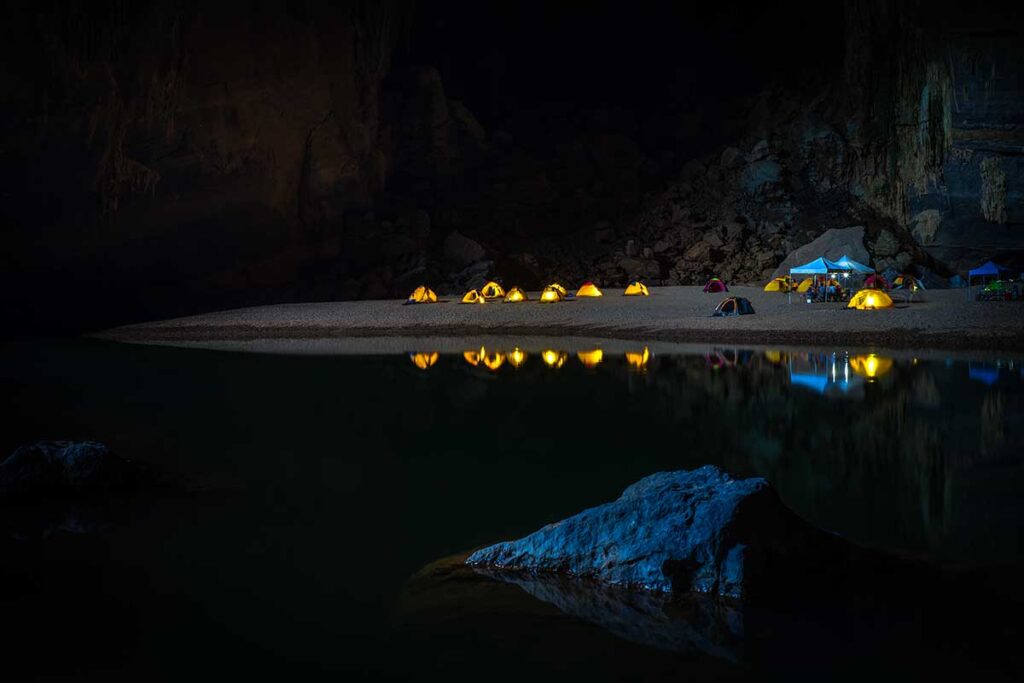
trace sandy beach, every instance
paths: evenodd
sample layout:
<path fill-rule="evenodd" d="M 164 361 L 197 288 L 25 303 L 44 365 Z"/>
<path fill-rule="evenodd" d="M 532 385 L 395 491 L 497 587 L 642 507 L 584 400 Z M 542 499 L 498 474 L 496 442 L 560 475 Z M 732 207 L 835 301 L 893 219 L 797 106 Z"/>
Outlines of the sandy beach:
<path fill-rule="evenodd" d="M 298 303 L 245 308 L 119 327 L 99 333 L 98 337 L 133 342 L 196 342 L 394 337 L 398 336 L 435 337 L 513 335 L 595 338 L 690 343 L 821 345 L 837 344 L 909 349 L 967 349 L 1017 351 L 1024 349 L 1024 305 L 1019 302 L 980 302 L 969 300 L 963 290 L 922 291 L 912 303 L 903 302 L 899 293 L 894 294 L 894 308 L 862 312 L 838 303 L 805 304 L 794 294 L 791 304 L 786 294 L 762 292 L 761 288 L 733 286 L 729 294 L 749 298 L 757 314 L 719 319 L 711 316 L 714 306 L 727 295 L 703 293 L 699 287 L 653 287 L 649 297 L 625 297 L 618 291 L 607 291 L 602 298 L 582 298 L 554 304 L 538 304 L 536 291 L 530 293 L 531 301 L 518 304 L 492 303 L 480 305 L 460 304 L 457 298 L 443 296 L 437 304 L 405 305 L 399 300 Z"/>

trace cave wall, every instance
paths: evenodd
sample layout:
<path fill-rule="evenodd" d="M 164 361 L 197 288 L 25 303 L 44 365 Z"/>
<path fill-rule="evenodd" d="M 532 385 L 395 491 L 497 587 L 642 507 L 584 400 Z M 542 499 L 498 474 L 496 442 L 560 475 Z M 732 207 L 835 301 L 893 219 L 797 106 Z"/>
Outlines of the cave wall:
<path fill-rule="evenodd" d="M 679 178 L 641 212 L 629 235 L 600 258 L 577 266 L 607 280 L 639 275 L 671 284 L 700 284 L 713 275 L 741 282 L 764 282 L 787 254 L 830 229 L 863 226 L 870 259 L 880 271 L 916 269 L 934 287 L 992 257 L 1024 267 L 1024 232 L 1021 228 L 1024 143 L 1024 50 L 1019 19 L 1011 21 L 1000 7 L 980 5 L 963 8 L 954 3 L 892 2 L 849 0 L 845 5 L 845 52 L 842 74 L 797 87 L 768 87 L 750 107 L 745 136 L 685 165 Z"/>
<path fill-rule="evenodd" d="M 261 0 L 241 9 L 183 0 L 35 2 L 11 2 L 2 27 L 3 73 L 0 217 L 9 228 L 2 263 L 3 305 L 14 318 L 51 326 L 83 326 L 262 302 L 399 296 L 422 280 L 452 292 L 497 275 L 532 288 L 550 278 L 618 285 L 635 276 L 665 284 L 701 283 L 712 273 L 734 281 L 760 282 L 792 251 L 832 228 L 864 226 L 865 246 L 879 268 L 919 267 L 946 276 L 993 256 L 1011 255 L 1024 247 L 1021 194 L 1024 103 L 1021 30 L 995 6 L 847 0 L 843 17 L 840 72 L 816 67 L 820 55 L 807 54 L 809 76 L 776 81 L 751 100 L 695 91 L 679 108 L 644 114 L 621 102 L 586 112 L 556 103 L 535 103 L 520 110 L 530 122 L 516 132 L 483 126 L 465 104 L 450 97 L 437 68 L 395 61 L 412 26 L 413 6 L 402 0 Z M 687 162 L 686 149 L 712 150 Z"/>
<path fill-rule="evenodd" d="M 12 228 L 7 275 L 36 295 L 27 300 L 8 296 L 9 304 L 39 307 L 72 300 L 92 309 L 102 300 L 123 311 L 148 308 L 163 296 L 166 304 L 205 293 L 230 301 L 227 291 L 276 285 L 299 277 L 304 263 L 337 256 L 341 249 L 337 225 L 346 211 L 367 206 L 389 175 L 390 140 L 380 112 L 380 89 L 412 10 L 402 2 L 254 2 L 243 8 L 194 2 L 102 0 L 95 2 L 13 4 L 5 23 L 6 88 L 4 95 L 4 143 L 0 163 L 5 181 L 4 221 Z"/>

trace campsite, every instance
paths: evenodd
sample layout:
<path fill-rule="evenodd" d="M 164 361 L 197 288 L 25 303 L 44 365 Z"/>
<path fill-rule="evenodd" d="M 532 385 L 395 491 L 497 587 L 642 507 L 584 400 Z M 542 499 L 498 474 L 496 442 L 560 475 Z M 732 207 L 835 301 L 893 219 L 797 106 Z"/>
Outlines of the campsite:
<path fill-rule="evenodd" d="M 2 6 L 4 100 L 0 147 L 4 334 L 0 339 L 0 601 L 3 681 L 424 681 L 669 683 L 715 681 L 1024 681 L 1024 13 L 1012 2 L 852 0 L 802 3 L 342 0 L 11 0 Z"/>

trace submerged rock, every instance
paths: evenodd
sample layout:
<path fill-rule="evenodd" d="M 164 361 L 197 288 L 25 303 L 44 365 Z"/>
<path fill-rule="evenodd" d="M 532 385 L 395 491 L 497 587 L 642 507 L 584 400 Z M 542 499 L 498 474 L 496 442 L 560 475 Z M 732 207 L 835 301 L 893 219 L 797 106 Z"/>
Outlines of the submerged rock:
<path fill-rule="evenodd" d="M 0 499 L 7 499 L 40 496 L 78 494 L 93 492 L 132 489 L 144 481 L 144 471 L 139 465 L 114 455 L 104 444 L 87 441 L 41 441 L 34 444 L 18 447 L 0 466 Z"/>
<path fill-rule="evenodd" d="M 781 561 L 806 546 L 811 536 L 822 535 L 786 509 L 764 478 L 735 479 L 712 465 L 697 470 L 656 473 L 627 488 L 618 500 L 583 511 L 573 517 L 551 524 L 520 540 L 496 544 L 473 553 L 466 561 L 471 566 L 530 573 L 550 573 L 589 578 L 610 584 L 655 591 L 703 593 L 742 599 L 772 583 L 770 575 L 786 564 Z"/>

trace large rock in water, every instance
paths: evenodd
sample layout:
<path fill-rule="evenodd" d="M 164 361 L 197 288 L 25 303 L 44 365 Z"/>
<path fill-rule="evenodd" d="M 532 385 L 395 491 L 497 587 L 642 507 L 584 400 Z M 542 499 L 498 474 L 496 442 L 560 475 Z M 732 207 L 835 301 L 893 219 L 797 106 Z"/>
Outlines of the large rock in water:
<path fill-rule="evenodd" d="M 844 228 L 833 228 L 826 231 L 813 241 L 790 252 L 772 275 L 772 278 L 788 275 L 790 268 L 805 264 L 819 257 L 824 257 L 833 260 L 840 258 L 844 254 L 861 263 L 869 265 L 870 256 L 864 243 L 865 231 L 863 225 Z"/>
<path fill-rule="evenodd" d="M 125 489 L 137 486 L 145 476 L 141 467 L 112 453 L 105 445 L 95 442 L 41 441 L 31 445 L 21 446 L 0 464 L 0 499 L 48 495 L 62 495 Z"/>
<path fill-rule="evenodd" d="M 786 566 L 785 559 L 817 532 L 786 508 L 764 478 L 735 479 L 712 465 L 695 470 L 656 473 L 627 488 L 618 500 L 582 512 L 573 517 L 551 524 L 520 540 L 501 543 L 477 551 L 465 560 L 469 565 L 505 571 L 547 572 L 594 579 L 611 584 L 656 591 L 695 592 L 742 599 L 772 581 L 768 574 Z"/>

